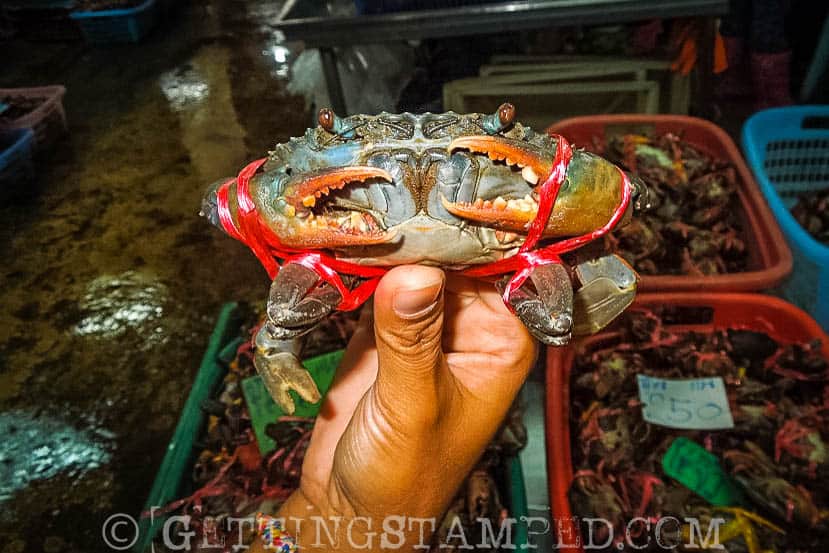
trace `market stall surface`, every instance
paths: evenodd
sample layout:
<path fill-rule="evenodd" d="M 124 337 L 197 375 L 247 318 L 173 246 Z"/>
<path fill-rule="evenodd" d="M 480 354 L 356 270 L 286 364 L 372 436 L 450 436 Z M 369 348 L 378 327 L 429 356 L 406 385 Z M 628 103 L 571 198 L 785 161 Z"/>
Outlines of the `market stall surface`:
<path fill-rule="evenodd" d="M 7 191 L 1 208 L 3 268 L 0 295 L 0 403 L 0 550 L 11 552 L 108 551 L 101 537 L 102 522 L 114 512 L 138 515 L 185 400 L 220 304 L 234 298 L 260 303 L 267 288 L 267 276 L 247 249 L 220 234 L 197 215 L 202 193 L 210 182 L 230 175 L 280 141 L 301 133 L 310 119 L 302 99 L 286 94 L 287 49 L 258 23 L 262 13 L 251 13 L 250 2 L 216 0 L 188 5 L 141 44 L 92 49 L 79 42 L 50 44 L 15 41 L 4 44 L 2 87 L 65 84 L 70 135 L 38 160 L 38 180 L 26 190 Z"/>

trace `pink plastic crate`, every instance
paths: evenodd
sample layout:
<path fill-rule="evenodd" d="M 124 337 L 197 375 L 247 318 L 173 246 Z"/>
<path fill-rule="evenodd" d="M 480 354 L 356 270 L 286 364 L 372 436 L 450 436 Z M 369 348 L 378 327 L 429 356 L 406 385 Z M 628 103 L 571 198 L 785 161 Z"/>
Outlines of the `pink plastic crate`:
<path fill-rule="evenodd" d="M 0 98 L 9 97 L 24 97 L 44 100 L 41 104 L 31 111 L 11 121 L 0 120 L 0 127 L 9 129 L 28 128 L 33 129 L 35 142 L 35 151 L 41 151 L 47 149 L 53 145 L 57 139 L 67 132 L 67 127 L 65 113 L 62 102 L 65 91 L 65 87 L 58 85 L 28 88 L 0 89 Z"/>

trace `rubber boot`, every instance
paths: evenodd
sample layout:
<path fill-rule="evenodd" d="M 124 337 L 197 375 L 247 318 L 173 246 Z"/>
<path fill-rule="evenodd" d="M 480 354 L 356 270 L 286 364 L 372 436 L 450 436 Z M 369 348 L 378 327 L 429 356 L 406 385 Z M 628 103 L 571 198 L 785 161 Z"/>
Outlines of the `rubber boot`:
<path fill-rule="evenodd" d="M 737 98 L 750 96 L 753 92 L 747 66 L 745 42 L 742 38 L 723 36 L 723 40 L 728 67 L 721 75 L 715 87 L 715 96 L 722 99 Z"/>
<path fill-rule="evenodd" d="M 790 105 L 793 103 L 790 90 L 790 69 L 791 51 L 777 53 L 752 53 L 751 62 L 752 78 L 756 96 L 755 109 L 760 110 L 774 107 Z"/>

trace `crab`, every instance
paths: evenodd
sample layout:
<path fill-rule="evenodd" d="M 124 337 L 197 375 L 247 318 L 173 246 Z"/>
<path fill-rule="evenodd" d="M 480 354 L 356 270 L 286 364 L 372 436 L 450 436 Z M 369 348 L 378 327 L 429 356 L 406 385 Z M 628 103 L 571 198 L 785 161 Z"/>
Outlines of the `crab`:
<path fill-rule="evenodd" d="M 731 465 L 731 472 L 735 479 L 742 487 L 747 496 L 778 519 L 807 528 L 822 527 L 826 517 L 815 505 L 809 491 L 800 486 L 796 486 L 780 477 L 773 462 L 757 444 L 746 440 L 743 444 L 744 450 L 732 450 L 725 452 L 724 457 Z"/>
<path fill-rule="evenodd" d="M 607 477 L 600 472 L 587 469 L 581 469 L 574 474 L 568 493 L 568 497 L 573 507 L 573 512 L 585 514 L 587 518 L 600 519 L 611 526 L 600 525 L 594 536 L 595 541 L 599 543 L 606 543 L 608 535 L 612 536 L 620 529 L 625 527 L 625 508 L 624 503 Z"/>
<path fill-rule="evenodd" d="M 541 189 L 553 178 L 560 178 L 560 188 L 551 210 L 536 232 L 541 247 L 551 239 L 583 235 L 629 220 L 633 208 L 646 206 L 646 190 L 605 159 L 581 150 L 570 150 L 564 139 L 535 132 L 515 120 L 515 107 L 505 103 L 493 114 L 388 114 L 339 117 L 327 108 L 319 112 L 317 127 L 308 129 L 304 136 L 276 146 L 266 159 L 250 165 L 235 179 L 219 181 L 210 187 L 202 205 L 202 214 L 227 233 L 249 245 L 273 276 L 265 322 L 255 338 L 255 364 L 272 396 L 288 414 L 295 410 L 291 390 L 313 404 L 321 398 L 315 384 L 297 358 L 299 339 L 335 309 L 353 309 L 373 291 L 371 286 L 388 267 L 406 264 L 426 264 L 456 271 L 471 271 L 503 260 L 528 258 L 534 252 L 523 249 L 539 211 L 543 212 Z M 603 252 L 577 258 L 573 270 L 559 259 L 527 266 L 519 284 L 507 277 L 495 279 L 509 307 L 541 343 L 564 346 L 574 334 L 593 333 L 608 324 L 633 301 L 638 276 L 626 262 L 613 254 Z M 556 164 L 565 148 L 570 164 Z M 272 248 L 283 257 L 281 268 L 274 261 Z"/>

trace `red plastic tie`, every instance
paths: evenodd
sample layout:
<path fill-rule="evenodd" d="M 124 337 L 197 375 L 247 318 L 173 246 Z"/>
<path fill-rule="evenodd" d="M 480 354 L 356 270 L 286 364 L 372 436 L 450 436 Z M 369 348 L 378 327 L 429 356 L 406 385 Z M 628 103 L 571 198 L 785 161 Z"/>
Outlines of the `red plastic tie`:
<path fill-rule="evenodd" d="M 225 183 L 217 190 L 217 205 L 220 222 L 227 233 L 248 246 L 262 263 L 272 280 L 280 268 L 277 258 L 285 263 L 294 262 L 312 270 L 323 280 L 338 290 L 342 297 L 338 309 L 345 311 L 356 309 L 372 295 L 387 268 L 366 266 L 341 260 L 317 250 L 298 250 L 286 247 L 260 218 L 250 194 L 250 180 L 265 162 L 265 158 L 254 161 L 246 166 L 235 179 L 239 224 L 235 223 L 229 207 L 229 189 L 234 180 Z M 535 217 L 529 226 L 527 238 L 514 256 L 464 270 L 462 274 L 479 278 L 499 275 L 510 272 L 514 273 L 504 290 L 503 299 L 509 309 L 511 294 L 525 282 L 535 267 L 562 262 L 560 255 L 574 250 L 606 234 L 622 219 L 631 199 L 630 183 L 624 172 L 619 169 L 622 182 L 622 201 L 604 227 L 583 235 L 563 240 L 539 249 L 534 248 L 542 237 L 562 185 L 572 156 L 572 148 L 561 135 L 553 135 L 557 140 L 556 152 L 551 170 L 539 189 L 539 206 Z M 366 278 L 364 282 L 351 290 L 342 282 L 341 273 Z"/>
<path fill-rule="evenodd" d="M 247 245 L 261 262 L 271 279 L 275 278 L 280 268 L 277 258 L 285 263 L 296 262 L 314 271 L 321 279 L 334 287 L 343 297 L 337 309 L 345 311 L 356 309 L 370 297 L 379 283 L 380 278 L 388 270 L 384 268 L 364 266 L 340 260 L 316 250 L 298 250 L 284 246 L 275 234 L 260 218 L 250 193 L 250 180 L 265 162 L 266 158 L 255 161 L 246 166 L 237 177 L 223 184 L 217 191 L 217 205 L 219 218 L 223 228 L 228 234 Z M 239 224 L 234 223 L 228 200 L 229 188 L 235 181 Z M 368 279 L 350 291 L 342 281 L 340 274 L 349 274 Z"/>

